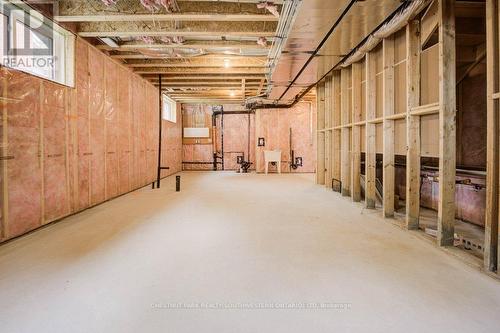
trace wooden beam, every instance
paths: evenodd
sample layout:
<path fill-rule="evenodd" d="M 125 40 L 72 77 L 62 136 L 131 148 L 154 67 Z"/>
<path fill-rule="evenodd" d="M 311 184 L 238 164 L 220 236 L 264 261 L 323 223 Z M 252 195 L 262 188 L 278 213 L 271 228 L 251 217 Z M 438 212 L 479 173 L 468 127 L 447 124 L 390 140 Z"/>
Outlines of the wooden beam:
<path fill-rule="evenodd" d="M 395 125 L 395 121 L 387 118 L 383 119 L 383 213 L 385 217 L 394 217 L 395 186 Z M 395 49 L 394 37 L 391 36 L 383 40 L 383 111 L 384 117 L 388 117 L 394 115 L 395 105 L 394 67 Z"/>
<path fill-rule="evenodd" d="M 325 154 L 324 152 L 325 160 L 325 187 L 330 187 L 331 185 L 332 174 L 331 165 L 331 131 L 325 129 Z M 330 128 L 331 124 L 332 98 L 331 93 L 332 77 L 328 75 L 325 79 L 325 128 Z"/>
<path fill-rule="evenodd" d="M 333 113 L 332 115 L 333 119 L 332 126 L 340 125 L 341 107 L 341 71 L 334 71 L 333 75 L 332 86 L 333 101 L 332 109 Z M 341 179 L 341 130 L 334 130 L 332 133 L 332 152 L 333 154 L 332 177 L 337 180 Z"/>
<path fill-rule="evenodd" d="M 439 90 L 440 111 L 439 114 L 439 183 L 438 222 L 437 238 L 439 246 L 452 246 L 454 242 L 455 200 L 456 162 L 456 71 L 455 38 L 455 0 L 439 0 Z"/>
<path fill-rule="evenodd" d="M 239 54 L 235 55 L 215 54 L 207 54 L 205 55 L 197 56 L 193 59 L 200 60 L 215 60 L 234 59 L 238 61 L 245 59 L 258 62 L 266 63 L 268 57 L 261 55 L 249 55 Z M 158 60 L 158 57 L 142 54 L 136 54 L 138 53 L 130 54 L 126 54 L 120 53 L 122 54 L 114 54 L 110 55 L 111 58 L 118 59 L 126 59 L 149 60 Z M 173 59 L 178 61 L 178 58 Z M 172 60 L 172 58 L 168 59 L 166 60 Z M 127 52 L 131 52 L 128 49 Z"/>
<path fill-rule="evenodd" d="M 486 201 L 484 256 L 484 268 L 489 271 L 496 271 L 500 266 L 500 256 L 498 256 L 499 228 L 499 217 L 500 177 L 499 173 L 500 169 L 499 153 L 500 147 L 499 137 L 500 129 L 500 113 L 499 100 L 493 97 L 500 91 L 500 76 L 499 60 L 500 44 L 499 40 L 500 36 L 499 31 L 499 4 L 498 0 L 487 0 L 486 7 L 487 43 L 487 154 Z"/>
<path fill-rule="evenodd" d="M 261 79 L 259 87 L 257 94 L 258 96 L 261 95 L 263 89 L 266 81 L 263 77 L 263 79 Z"/>
<path fill-rule="evenodd" d="M 181 63 L 177 64 L 169 63 L 171 64 L 165 63 L 126 63 L 125 66 L 132 68 L 204 68 L 219 69 L 224 67 L 224 64 L 212 64 L 190 63 Z M 233 65 L 229 68 L 235 69 L 242 68 L 269 68 L 265 65 L 241 64 L 239 65 Z"/>
<path fill-rule="evenodd" d="M 325 123 L 325 102 L 324 98 L 325 90 L 325 85 L 324 80 L 318 84 L 317 89 L 317 131 L 317 151 L 316 174 L 316 183 L 320 185 L 324 185 L 325 177 L 325 164 L 324 155 L 325 139 L 324 132 L 318 131 L 324 129 Z"/>
<path fill-rule="evenodd" d="M 241 87 L 241 84 L 234 84 L 212 83 L 208 83 L 210 84 L 205 83 L 195 84 L 189 82 L 187 83 L 173 84 L 165 85 L 161 84 L 165 88 L 209 88 L 218 87 L 222 89 L 225 88 L 236 88 Z M 247 89 L 248 88 L 253 88 L 258 90 L 258 87 L 254 85 L 250 85 L 246 84 Z M 150 82 L 156 86 L 160 85 L 156 82 Z"/>
<path fill-rule="evenodd" d="M 365 205 L 367 208 L 374 209 L 376 205 L 376 126 L 374 123 L 370 123 L 369 120 L 375 119 L 376 115 L 376 63 L 375 56 L 372 52 L 368 52 L 366 56 L 366 117 L 367 121 L 365 130 L 366 132 L 365 138 L 366 142 L 365 167 Z"/>
<path fill-rule="evenodd" d="M 280 19 L 273 15 L 263 14 L 194 14 L 173 13 L 169 14 L 117 14 L 105 15 L 70 15 L 54 16 L 54 20 L 57 22 L 148 22 L 185 21 L 199 21 L 222 22 L 228 22 L 232 21 L 241 22 L 262 22 L 277 21 Z"/>
<path fill-rule="evenodd" d="M 351 182 L 352 200 L 355 202 L 361 202 L 361 185 L 360 181 L 361 169 L 361 127 L 356 125 L 352 126 L 352 167 Z M 351 118 L 353 123 L 361 121 L 362 113 L 362 107 L 361 103 L 362 99 L 362 76 L 363 64 L 359 62 L 352 64 L 352 114 Z"/>
<path fill-rule="evenodd" d="M 242 100 L 244 101 L 246 97 L 246 93 L 247 91 L 246 87 L 246 83 L 245 79 L 242 79 L 241 82 L 241 88 Z M 251 91 L 255 91 L 253 90 L 248 90 Z"/>
<path fill-rule="evenodd" d="M 429 40 L 436 30 L 437 30 L 439 21 L 438 20 L 438 8 L 437 4 L 438 0 L 435 0 L 428 8 L 422 17 L 421 22 L 421 34 L 420 36 L 421 46 L 424 46 Z"/>
<path fill-rule="evenodd" d="M 350 156 L 350 128 L 341 128 L 341 175 L 342 191 L 341 189 L 342 196 L 351 196 L 351 174 L 350 163 L 351 165 Z M 344 125 L 349 123 L 349 92 L 350 68 L 341 68 L 341 123 Z"/>
<path fill-rule="evenodd" d="M 233 80 L 241 80 L 243 77 L 247 80 L 259 80 L 265 76 L 261 74 L 237 75 L 230 75 L 232 74 L 227 75 L 218 73 L 208 76 L 204 74 L 202 75 L 197 75 L 197 73 L 187 73 L 188 75 L 182 72 L 175 76 L 171 75 L 162 75 L 162 83 L 164 79 L 165 83 L 175 83 L 179 80 L 209 80 L 213 81 L 220 80 L 224 81 Z M 146 79 L 156 79 L 157 75 L 152 76 L 150 75 L 142 75 Z"/>
<path fill-rule="evenodd" d="M 151 31 L 144 30 L 146 31 L 84 31 L 78 32 L 78 36 L 87 38 L 92 37 L 119 37 L 123 38 L 128 37 L 140 37 L 144 36 L 155 37 L 171 37 L 175 36 L 188 37 L 230 37 L 234 38 L 243 37 L 252 37 L 256 38 L 263 37 L 269 38 L 274 37 L 275 32 L 263 31 L 207 31 L 203 30 L 197 31 L 169 30 Z"/>
<path fill-rule="evenodd" d="M 9 229 L 9 210 L 8 171 L 8 160 L 15 157 L 8 157 L 8 80 L 8 76 L 5 72 L 1 74 L 0 79 L 2 81 L 1 92 L 0 104 L 1 108 L 0 112 L 2 116 L 1 120 L 2 124 L 0 132 L 0 139 L 2 144 L 0 148 L 0 172 L 2 176 L 0 184 L 0 198 L 2 203 L 0 206 L 2 217 L 0 228 L 0 240 L 6 239 L 10 236 Z M 4 68 L 0 68 L 0 73 L 7 70 Z"/>
<path fill-rule="evenodd" d="M 414 107 L 410 109 L 410 114 L 413 116 L 421 116 L 435 114 L 439 113 L 440 107 L 439 101 L 435 103 L 433 103 Z"/>
<path fill-rule="evenodd" d="M 133 73 L 140 74 L 162 74 L 166 75 L 181 74 L 197 74 L 201 75 L 210 74 L 223 74 L 242 75 L 244 76 L 250 74 L 262 75 L 267 74 L 268 70 L 261 70 L 254 68 L 247 68 L 249 69 L 241 68 L 212 68 L 202 69 L 204 68 L 197 69 L 193 68 L 171 69 L 158 69 L 154 68 L 150 70 L 137 70 Z"/>
<path fill-rule="evenodd" d="M 421 164 L 420 117 L 411 115 L 412 109 L 420 105 L 420 77 L 421 55 L 421 46 L 419 38 L 419 21 L 415 20 L 408 23 L 406 30 L 406 41 L 407 57 L 406 68 L 407 76 L 406 83 L 407 105 L 407 124 L 406 128 L 407 132 L 406 177 L 406 227 L 410 230 L 415 230 L 419 228 L 420 205 Z"/>
<path fill-rule="evenodd" d="M 144 49 L 216 49 L 220 50 L 237 49 L 266 50 L 270 49 L 270 46 L 260 46 L 253 42 L 244 42 L 222 41 L 205 41 L 201 42 L 192 42 L 181 44 L 149 44 L 133 42 L 133 43 L 122 44 L 116 47 L 105 45 L 97 45 L 96 47 L 101 50 L 129 52 Z"/>

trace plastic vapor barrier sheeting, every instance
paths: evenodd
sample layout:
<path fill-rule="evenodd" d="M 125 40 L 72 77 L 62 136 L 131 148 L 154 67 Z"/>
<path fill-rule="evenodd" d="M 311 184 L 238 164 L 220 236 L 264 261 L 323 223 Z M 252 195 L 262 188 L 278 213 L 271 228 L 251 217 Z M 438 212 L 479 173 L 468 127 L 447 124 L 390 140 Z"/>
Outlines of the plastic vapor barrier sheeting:
<path fill-rule="evenodd" d="M 48 223 L 151 183 L 156 178 L 158 151 L 158 134 L 159 114 L 158 91 L 154 86 L 79 38 L 76 45 L 75 89 L 6 68 L 0 69 L 0 242 L 15 237 Z M 182 149 L 181 124 L 163 121 L 162 166 L 169 166 L 171 170 L 163 170 L 162 177 L 181 171 L 181 153 Z"/>

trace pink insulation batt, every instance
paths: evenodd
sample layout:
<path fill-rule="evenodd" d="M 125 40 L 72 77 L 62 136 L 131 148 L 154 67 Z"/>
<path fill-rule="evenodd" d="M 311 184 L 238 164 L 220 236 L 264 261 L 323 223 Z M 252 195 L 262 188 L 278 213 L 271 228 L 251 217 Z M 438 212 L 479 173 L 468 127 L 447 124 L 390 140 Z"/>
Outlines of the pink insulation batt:
<path fill-rule="evenodd" d="M 81 39 L 77 39 L 76 50 L 75 87 L 68 87 L 13 70 L 0 68 L 1 145 L 2 153 L 10 158 L 0 162 L 0 184 L 2 188 L 0 230 L 0 242 L 15 237 L 48 223 L 151 183 L 156 177 L 157 166 L 159 109 L 157 88 Z M 181 120 L 176 123 L 163 121 L 162 164 L 171 168 L 162 172 L 163 177 L 180 172 L 182 156 Z M 181 119 L 179 106 L 177 120 Z"/>

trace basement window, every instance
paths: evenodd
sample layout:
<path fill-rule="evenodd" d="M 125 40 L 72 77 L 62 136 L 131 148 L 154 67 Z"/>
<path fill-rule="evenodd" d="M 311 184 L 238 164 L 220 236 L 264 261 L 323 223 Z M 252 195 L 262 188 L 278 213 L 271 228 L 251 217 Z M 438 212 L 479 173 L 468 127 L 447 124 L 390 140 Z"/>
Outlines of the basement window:
<path fill-rule="evenodd" d="M 176 122 L 177 104 L 174 100 L 165 95 L 163 95 L 162 106 L 162 119 L 175 123 Z"/>
<path fill-rule="evenodd" d="M 7 47 L 8 49 L 8 43 L 7 45 L 8 40 L 9 39 L 5 38 L 7 29 L 8 19 L 4 14 L 0 12 L 0 36 L 2 36 L 2 38 L 0 41 L 0 55 L 3 59 L 3 57 L 6 53 Z"/>
<path fill-rule="evenodd" d="M 13 4 L 0 0 L 0 33 L 1 37 L 0 56 L 0 65 L 25 72 L 36 76 L 69 86 L 74 86 L 74 50 L 75 38 L 73 34 L 58 26 L 38 12 L 21 3 Z"/>

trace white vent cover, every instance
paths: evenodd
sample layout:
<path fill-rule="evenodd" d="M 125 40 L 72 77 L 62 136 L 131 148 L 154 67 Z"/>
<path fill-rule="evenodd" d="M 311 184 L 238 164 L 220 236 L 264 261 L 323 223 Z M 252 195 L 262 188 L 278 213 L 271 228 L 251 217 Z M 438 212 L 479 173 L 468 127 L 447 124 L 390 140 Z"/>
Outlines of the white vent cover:
<path fill-rule="evenodd" d="M 210 137 L 209 133 L 209 129 L 208 127 L 202 128 L 191 128 L 188 127 L 184 128 L 184 138 L 206 138 Z"/>

